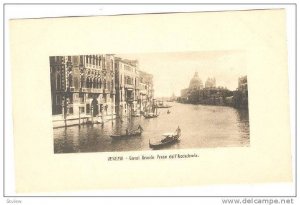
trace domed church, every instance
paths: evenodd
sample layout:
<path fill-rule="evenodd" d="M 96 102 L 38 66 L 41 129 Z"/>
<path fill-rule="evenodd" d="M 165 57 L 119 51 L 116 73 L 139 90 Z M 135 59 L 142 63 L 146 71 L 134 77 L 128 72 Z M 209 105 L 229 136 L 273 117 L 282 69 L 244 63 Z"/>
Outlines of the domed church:
<path fill-rule="evenodd" d="M 199 72 L 195 72 L 194 76 L 193 77 L 190 81 L 189 87 L 181 90 L 181 97 L 183 98 L 187 98 L 190 92 L 194 91 L 195 90 L 199 90 L 203 89 L 203 85 L 202 81 L 199 76 L 198 73 Z"/>
<path fill-rule="evenodd" d="M 194 77 L 190 80 L 189 89 L 190 90 L 198 90 L 203 88 L 203 84 L 201 79 L 200 78 L 197 71 L 196 73 L 195 71 Z"/>

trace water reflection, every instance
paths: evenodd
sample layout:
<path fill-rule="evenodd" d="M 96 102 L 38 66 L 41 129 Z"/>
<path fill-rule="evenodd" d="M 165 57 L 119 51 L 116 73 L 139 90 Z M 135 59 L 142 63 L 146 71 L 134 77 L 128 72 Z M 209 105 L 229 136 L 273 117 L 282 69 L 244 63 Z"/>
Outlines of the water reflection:
<path fill-rule="evenodd" d="M 121 120 L 119 119 L 112 122 L 108 122 L 104 124 L 85 125 L 80 127 L 77 126 L 65 128 L 54 129 L 54 153 L 61 153 L 84 152 L 100 152 L 123 151 L 128 151 L 149 150 L 149 140 L 158 140 L 163 133 L 168 132 L 173 132 L 179 125 L 182 131 L 181 139 L 179 143 L 163 148 L 166 149 L 175 149 L 194 148 L 215 147 L 238 146 L 249 146 L 250 142 L 249 135 L 249 115 L 247 110 L 239 110 L 229 107 L 201 105 L 194 105 L 174 103 L 170 109 L 171 113 L 167 114 L 167 109 L 161 109 L 159 118 L 147 119 L 143 117 L 133 117 Z M 136 129 L 140 124 L 144 130 L 143 135 L 121 140 L 112 140 L 110 137 L 111 134 L 116 134 L 125 133 L 126 128 L 132 129 Z"/>

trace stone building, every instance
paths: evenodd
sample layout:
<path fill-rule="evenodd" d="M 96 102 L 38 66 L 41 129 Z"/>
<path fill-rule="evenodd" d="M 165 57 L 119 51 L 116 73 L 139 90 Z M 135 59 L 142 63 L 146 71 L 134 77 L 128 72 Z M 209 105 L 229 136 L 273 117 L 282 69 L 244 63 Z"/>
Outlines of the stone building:
<path fill-rule="evenodd" d="M 150 108 L 154 98 L 153 79 L 153 75 L 150 74 L 143 71 L 139 71 L 139 79 L 140 93 L 139 102 L 138 100 L 139 107 L 141 112 L 145 112 Z"/>
<path fill-rule="evenodd" d="M 122 59 L 116 56 L 115 60 L 116 76 L 115 75 L 116 83 L 116 110 L 117 114 L 121 117 L 130 115 L 138 111 L 139 107 L 138 106 L 138 102 L 140 93 L 139 78 L 138 66 L 138 62 L 135 60 Z"/>
<path fill-rule="evenodd" d="M 205 83 L 205 88 L 204 88 L 201 80 L 197 72 L 196 72 L 191 80 L 190 79 L 189 87 L 185 89 L 181 90 L 181 97 L 179 98 L 179 102 L 185 103 L 198 104 L 219 105 L 226 105 L 226 104 L 228 97 L 232 97 L 233 93 L 233 92 L 223 87 L 216 87 L 216 79 L 214 78 L 208 78 Z"/>
<path fill-rule="evenodd" d="M 216 87 L 216 78 L 208 78 L 205 83 L 205 88 L 203 88 L 201 79 L 199 77 L 197 71 L 194 76 L 190 82 L 189 87 L 181 90 L 181 95 L 177 100 L 182 103 L 198 104 L 215 105 L 219 105 L 232 106 L 237 108 L 248 109 L 248 89 L 247 76 L 243 76 L 238 79 L 238 85 L 237 89 L 233 91 L 229 90 L 225 87 Z"/>
<path fill-rule="evenodd" d="M 85 119 L 87 121 L 97 121 L 102 122 L 108 119 L 115 117 L 115 82 L 114 78 L 115 74 L 114 61 L 114 56 L 108 54 L 106 55 L 88 55 L 66 56 L 54 56 L 50 57 L 51 94 L 52 102 L 52 114 L 59 121 L 61 117 L 65 120 L 72 124 L 72 120 L 79 118 Z"/>
<path fill-rule="evenodd" d="M 192 90 L 198 90 L 203 88 L 203 84 L 201 79 L 200 78 L 198 74 L 198 72 L 195 72 L 194 76 L 193 77 L 190 81 L 189 88 L 190 92 Z"/>
<path fill-rule="evenodd" d="M 247 76 L 243 76 L 238 79 L 238 87 L 236 91 L 234 92 L 233 101 L 234 106 L 240 108 L 248 108 L 248 89 Z"/>
<path fill-rule="evenodd" d="M 216 88 L 216 79 L 214 78 L 207 78 L 206 82 L 205 83 L 205 88 Z"/>
<path fill-rule="evenodd" d="M 192 79 L 190 80 L 189 87 L 181 90 L 181 97 L 179 99 L 180 102 L 182 102 L 186 103 L 192 100 L 190 99 L 193 98 L 192 92 L 193 94 L 196 91 L 203 89 L 203 85 L 202 81 L 199 76 L 197 71 L 195 73 Z"/>

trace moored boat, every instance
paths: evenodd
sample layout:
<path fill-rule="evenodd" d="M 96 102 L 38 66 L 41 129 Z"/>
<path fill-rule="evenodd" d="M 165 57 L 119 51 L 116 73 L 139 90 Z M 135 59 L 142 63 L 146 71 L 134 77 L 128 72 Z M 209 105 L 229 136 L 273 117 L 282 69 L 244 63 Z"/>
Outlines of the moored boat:
<path fill-rule="evenodd" d="M 167 105 L 157 105 L 154 107 L 159 108 L 171 108 L 173 106 Z"/>
<path fill-rule="evenodd" d="M 143 116 L 146 118 L 155 118 L 159 116 L 158 114 L 152 113 L 145 113 Z"/>
<path fill-rule="evenodd" d="M 162 139 L 156 142 L 150 142 L 150 138 L 149 141 L 149 147 L 153 149 L 158 149 L 168 145 L 173 144 L 179 141 L 179 139 L 181 135 L 181 130 L 178 125 L 178 127 L 174 133 L 166 133 L 162 135 Z"/>
<path fill-rule="evenodd" d="M 155 106 L 155 108 L 171 108 L 172 106 L 164 103 L 163 101 L 159 101 Z"/>
<path fill-rule="evenodd" d="M 143 128 L 139 125 L 137 129 L 136 130 L 130 131 L 126 130 L 126 133 L 124 134 L 119 134 L 111 135 L 109 136 L 113 139 L 126 139 L 130 137 L 136 136 L 140 136 L 142 134 L 143 130 Z"/>
<path fill-rule="evenodd" d="M 140 113 L 134 113 L 130 116 L 135 117 L 140 117 L 141 116 Z"/>

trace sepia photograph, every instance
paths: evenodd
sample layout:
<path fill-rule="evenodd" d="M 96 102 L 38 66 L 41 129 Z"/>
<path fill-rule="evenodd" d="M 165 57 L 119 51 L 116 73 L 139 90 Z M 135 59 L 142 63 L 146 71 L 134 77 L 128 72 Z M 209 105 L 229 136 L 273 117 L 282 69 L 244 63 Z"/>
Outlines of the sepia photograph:
<path fill-rule="evenodd" d="M 248 89 L 245 51 L 203 51 L 199 52 L 150 53 L 142 54 L 103 54 L 67 56 L 50 56 L 50 70 L 54 148 L 54 153 L 106 152 L 169 149 L 203 148 L 220 147 L 239 147 L 250 146 L 248 99 Z"/>

